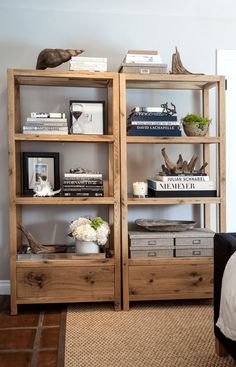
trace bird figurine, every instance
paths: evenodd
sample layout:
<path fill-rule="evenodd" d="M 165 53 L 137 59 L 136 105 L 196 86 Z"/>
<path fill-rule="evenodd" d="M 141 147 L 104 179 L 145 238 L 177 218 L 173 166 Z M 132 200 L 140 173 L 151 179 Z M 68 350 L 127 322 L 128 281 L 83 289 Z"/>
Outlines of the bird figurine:
<path fill-rule="evenodd" d="M 37 60 L 36 69 L 39 69 L 44 70 L 47 68 L 53 68 L 58 66 L 65 62 L 66 62 L 70 60 L 72 56 L 76 56 L 84 52 L 84 50 L 68 49 L 58 49 L 46 48 L 41 51 L 38 56 Z"/>

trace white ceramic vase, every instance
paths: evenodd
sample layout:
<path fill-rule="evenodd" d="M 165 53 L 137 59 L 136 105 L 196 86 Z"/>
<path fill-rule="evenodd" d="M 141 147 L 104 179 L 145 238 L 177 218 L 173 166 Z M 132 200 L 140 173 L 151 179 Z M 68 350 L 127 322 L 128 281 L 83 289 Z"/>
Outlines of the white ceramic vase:
<path fill-rule="evenodd" d="M 92 241 L 87 241 L 77 240 L 76 243 L 76 253 L 81 254 L 95 253 L 99 253 L 99 247 L 97 243 L 98 242 Z"/>

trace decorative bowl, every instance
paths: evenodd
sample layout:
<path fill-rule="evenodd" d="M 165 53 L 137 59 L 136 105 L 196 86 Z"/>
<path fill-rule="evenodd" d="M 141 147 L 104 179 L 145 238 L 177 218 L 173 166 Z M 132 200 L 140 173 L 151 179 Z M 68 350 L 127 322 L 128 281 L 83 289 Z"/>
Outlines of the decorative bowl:
<path fill-rule="evenodd" d="M 195 221 L 174 220 L 169 220 L 141 219 L 137 219 L 135 222 L 137 225 L 149 231 L 158 231 L 156 232 L 162 231 L 171 232 L 184 231 L 188 229 L 193 228 L 196 223 Z"/>

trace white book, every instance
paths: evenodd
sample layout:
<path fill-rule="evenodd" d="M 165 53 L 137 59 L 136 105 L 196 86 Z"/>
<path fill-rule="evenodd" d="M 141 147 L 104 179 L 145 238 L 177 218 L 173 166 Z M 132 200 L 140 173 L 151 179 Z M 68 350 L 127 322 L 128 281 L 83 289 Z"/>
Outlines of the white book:
<path fill-rule="evenodd" d="M 30 118 L 52 118 L 56 119 L 59 118 L 65 118 L 65 113 L 57 112 L 31 112 L 30 116 L 32 117 Z"/>
<path fill-rule="evenodd" d="M 80 71 L 107 71 L 107 65 L 98 66 L 97 64 L 97 66 L 81 65 L 77 66 L 79 65 L 70 65 L 69 68 L 69 70 Z"/>
<path fill-rule="evenodd" d="M 29 130 L 34 131 L 68 131 L 68 127 L 61 126 L 63 127 L 57 126 L 29 126 L 23 125 L 23 131 L 31 131 Z"/>
<path fill-rule="evenodd" d="M 75 178 L 102 178 L 102 174 L 100 173 L 73 173 L 68 172 L 64 173 L 64 175 L 65 179 L 66 177 Z"/>
<path fill-rule="evenodd" d="M 107 63 L 107 58 L 105 57 L 92 57 L 76 56 L 72 56 L 71 59 L 71 61 L 89 62 L 103 62 Z"/>
<path fill-rule="evenodd" d="M 51 127 L 49 126 L 54 127 L 52 126 L 57 127 L 68 127 L 68 123 L 66 122 L 45 122 L 40 120 L 38 121 L 33 122 L 29 121 L 26 121 L 24 125 L 24 126 L 39 127 Z"/>
<path fill-rule="evenodd" d="M 163 112 L 163 108 L 161 107 L 146 107 L 136 106 L 130 111 L 135 112 L 158 112 L 162 113 Z"/>
<path fill-rule="evenodd" d="M 130 55 L 126 55 L 124 62 L 129 64 L 130 63 L 144 63 L 151 64 L 155 63 L 158 64 L 162 64 L 162 60 L 160 55 L 134 55 L 128 54 Z"/>
<path fill-rule="evenodd" d="M 27 117 L 26 121 L 28 122 L 35 123 L 39 123 L 43 122 L 52 123 L 57 122 L 55 123 L 62 122 L 67 123 L 67 118 L 44 118 L 36 117 L 38 118 Z"/>
<path fill-rule="evenodd" d="M 68 135 L 68 131 L 64 131 L 42 130 L 37 130 L 39 131 L 33 130 L 26 130 L 28 131 L 23 131 L 23 134 L 30 134 L 39 135 L 43 134 L 47 135 L 45 134 L 52 135 Z"/>
<path fill-rule="evenodd" d="M 205 181 L 209 182 L 210 180 L 208 175 L 180 175 L 176 176 L 162 175 L 157 175 L 156 178 L 157 181 L 170 182 L 202 182 L 200 181 L 207 182 Z"/>
<path fill-rule="evenodd" d="M 198 190 L 196 191 L 205 190 L 216 190 L 216 183 L 213 181 L 197 181 L 181 182 L 177 181 L 169 182 L 158 181 L 153 179 L 147 179 L 148 187 L 158 191 L 191 191 Z"/>
<path fill-rule="evenodd" d="M 130 123 L 130 125 L 148 125 L 165 126 L 180 126 L 181 124 L 180 122 L 176 121 L 147 121 L 149 120 L 141 121 L 133 121 L 133 119 Z"/>

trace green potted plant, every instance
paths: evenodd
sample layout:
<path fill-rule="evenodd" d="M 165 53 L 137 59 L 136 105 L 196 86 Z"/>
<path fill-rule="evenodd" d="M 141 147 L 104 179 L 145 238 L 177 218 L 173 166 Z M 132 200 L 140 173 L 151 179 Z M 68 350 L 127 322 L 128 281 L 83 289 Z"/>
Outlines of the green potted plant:
<path fill-rule="evenodd" d="M 207 117 L 204 117 L 198 114 L 188 114 L 183 118 L 181 119 L 184 131 L 187 136 L 204 136 L 207 134 L 211 120 Z"/>

